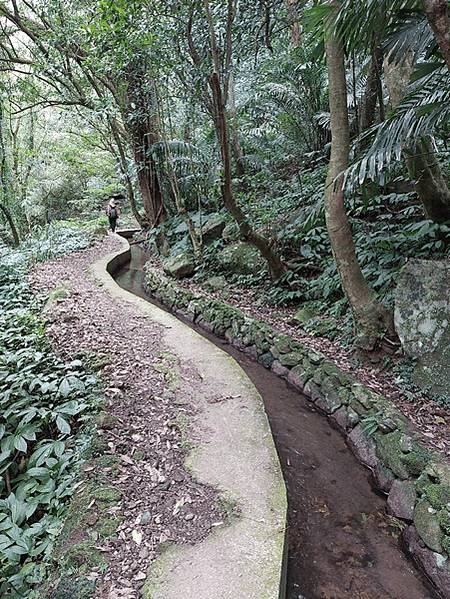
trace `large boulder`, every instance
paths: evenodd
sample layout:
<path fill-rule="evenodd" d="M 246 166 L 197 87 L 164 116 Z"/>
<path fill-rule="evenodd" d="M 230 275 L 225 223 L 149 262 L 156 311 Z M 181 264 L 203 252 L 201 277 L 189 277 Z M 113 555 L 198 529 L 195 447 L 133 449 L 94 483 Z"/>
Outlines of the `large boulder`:
<path fill-rule="evenodd" d="M 180 279 L 189 276 L 193 273 L 195 268 L 195 264 L 193 255 L 189 252 L 185 252 L 177 255 L 165 261 L 162 266 L 165 273 L 175 278 Z"/>
<path fill-rule="evenodd" d="M 394 317 L 396 330 L 399 336 L 406 355 L 419 359 L 414 374 L 414 383 L 423 388 L 428 387 L 433 394 L 447 394 L 449 387 L 450 371 L 450 265 L 446 262 L 420 260 L 413 259 L 409 261 L 399 274 L 396 292 Z"/>
<path fill-rule="evenodd" d="M 240 242 L 228 246 L 218 253 L 217 258 L 220 267 L 223 271 L 235 274 L 247 275 L 259 273 L 264 266 L 264 263 L 258 250 L 250 244 L 245 242 Z"/>
<path fill-rule="evenodd" d="M 207 245 L 216 240 L 221 239 L 223 230 L 224 230 L 226 223 L 225 218 L 218 214 L 214 214 L 201 228 L 203 244 Z"/>

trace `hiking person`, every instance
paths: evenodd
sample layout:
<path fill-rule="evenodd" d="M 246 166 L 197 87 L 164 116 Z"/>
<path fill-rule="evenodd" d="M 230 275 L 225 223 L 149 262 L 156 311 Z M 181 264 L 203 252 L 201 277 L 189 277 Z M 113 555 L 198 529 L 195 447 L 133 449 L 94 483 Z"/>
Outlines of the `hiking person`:
<path fill-rule="evenodd" d="M 106 213 L 109 219 L 110 228 L 112 232 L 115 232 L 116 224 L 117 220 L 119 216 L 119 212 L 118 208 L 114 199 L 111 199 L 108 204 L 106 211 Z"/>

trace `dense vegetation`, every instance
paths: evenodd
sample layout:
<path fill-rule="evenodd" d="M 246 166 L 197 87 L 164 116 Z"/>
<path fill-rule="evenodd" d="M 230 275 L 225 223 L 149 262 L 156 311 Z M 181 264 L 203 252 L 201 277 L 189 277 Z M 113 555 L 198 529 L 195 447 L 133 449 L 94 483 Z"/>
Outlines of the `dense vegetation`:
<path fill-rule="evenodd" d="M 48 352 L 36 301 L 30 295 L 24 276 L 29 263 L 81 246 L 83 237 L 57 223 L 63 219 L 91 220 L 100 217 L 110 197 L 118 199 L 122 213 L 147 230 L 149 240 L 165 258 L 188 250 L 196 256 L 195 279 L 201 282 L 219 269 L 217 254 L 225 245 L 245 240 L 258 249 L 268 268 L 229 279 L 238 285 L 259 286 L 261 301 L 276 304 L 313 305 L 318 312 L 345 319 L 356 345 L 370 352 L 384 335 L 394 338 L 392 314 L 396 275 L 409 257 L 440 258 L 448 257 L 450 211 L 448 129 L 450 15 L 446 0 L 334 0 L 330 2 L 311 0 L 131 0 L 0 0 L 0 331 L 0 475 L 0 561 L 0 594 L 40 575 L 34 566 L 45 555 L 62 514 L 75 467 L 75 449 L 67 444 L 89 404 L 92 381 L 77 362 L 64 365 Z M 217 213 L 225 219 L 227 235 L 207 244 L 200 235 L 201 225 Z"/>
<path fill-rule="evenodd" d="M 238 224 L 238 237 L 257 247 L 268 266 L 268 296 L 273 301 L 338 300 L 346 296 L 355 329 L 355 344 L 370 351 L 384 334 L 393 337 L 392 294 L 396 272 L 409 255 L 446 256 L 450 193 L 446 185 L 447 149 L 448 52 L 445 44 L 446 2 L 385 2 L 262 1 L 180 2 L 101 0 L 97 2 L 38 0 L 26 3 L 0 2 L 2 79 L 0 131 L 2 154 L 0 215 L 3 239 L 18 242 L 26 232 L 55 218 L 98 215 L 108 198 L 114 195 L 143 227 L 158 230 L 157 247 L 166 254 L 180 250 L 173 232 L 182 218 L 201 272 L 213 269 L 213 251 L 204 247 L 196 223 L 219 211 Z"/>
<path fill-rule="evenodd" d="M 19 250 L 9 249 L 2 244 L 0 262 L 0 474 L 0 596 L 31 597 L 30 590 L 34 584 L 45 579 L 45 569 L 41 564 L 50 556 L 54 541 L 59 534 L 83 451 L 88 441 L 87 431 L 82 430 L 84 418 L 97 403 L 98 381 L 96 377 L 84 371 L 80 360 L 63 363 L 52 351 L 44 332 L 45 323 L 41 315 L 41 301 L 32 294 L 25 275 L 31 263 L 87 247 L 89 240 L 79 225 L 53 223 L 37 238 L 26 239 Z"/>

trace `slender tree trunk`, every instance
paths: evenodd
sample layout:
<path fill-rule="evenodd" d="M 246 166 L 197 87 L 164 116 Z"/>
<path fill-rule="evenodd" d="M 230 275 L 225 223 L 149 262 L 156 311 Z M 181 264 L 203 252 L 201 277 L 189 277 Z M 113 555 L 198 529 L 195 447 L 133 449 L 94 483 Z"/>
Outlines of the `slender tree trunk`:
<path fill-rule="evenodd" d="M 0 96 L 0 180 L 1 192 L 0 209 L 5 216 L 10 226 L 15 246 L 19 246 L 20 242 L 18 232 L 11 214 L 3 201 L 8 197 L 10 192 L 7 174 L 7 161 L 4 134 L 4 122 L 3 101 Z"/>
<path fill-rule="evenodd" d="M 292 43 L 296 46 L 301 46 L 302 41 L 298 19 L 297 10 L 296 11 L 297 0 L 285 0 L 286 8 L 287 6 L 289 22 L 291 26 L 291 39 Z"/>
<path fill-rule="evenodd" d="M 361 132 L 363 132 L 373 125 L 375 121 L 375 114 L 377 102 L 379 95 L 379 87 L 381 75 L 382 60 L 381 59 L 381 52 L 379 46 L 377 46 L 372 49 L 372 54 L 366 81 L 363 103 L 361 110 L 360 127 Z"/>
<path fill-rule="evenodd" d="M 142 228 L 145 218 L 139 212 L 136 205 L 136 200 L 132 181 L 128 173 L 127 163 L 125 151 L 121 136 L 117 126 L 114 120 L 110 119 L 109 124 L 113 135 L 117 150 L 119 153 L 121 169 L 126 182 L 127 195 L 129 200 L 133 215 Z"/>
<path fill-rule="evenodd" d="M 20 244 L 20 239 L 13 219 L 9 211 L 4 205 L 1 201 L 0 203 L 0 209 L 4 214 L 10 226 L 11 230 L 13 236 L 14 244 L 17 248 Z"/>
<path fill-rule="evenodd" d="M 382 328 L 387 329 L 390 335 L 395 335 L 393 317 L 375 297 L 364 278 L 357 260 L 355 248 L 344 203 L 344 193 L 342 172 L 348 167 L 350 142 L 343 43 L 333 34 L 326 42 L 326 52 L 329 83 L 330 113 L 332 139 L 331 154 L 325 189 L 324 203 L 326 223 L 334 258 L 343 288 L 351 307 L 355 322 L 356 332 L 356 346 L 366 350 L 372 350 L 377 342 Z M 339 3 L 334 0 L 333 4 L 337 7 Z"/>
<path fill-rule="evenodd" d="M 235 101 L 234 86 L 234 80 L 233 73 L 230 73 L 229 94 L 230 119 L 231 125 L 231 134 L 233 151 L 237 170 L 238 177 L 243 177 L 245 173 L 243 162 L 244 153 L 240 144 L 239 139 L 237 123 L 237 117 Z"/>
<path fill-rule="evenodd" d="M 219 54 L 210 8 L 208 0 L 203 0 L 209 24 L 212 54 L 214 69 L 209 78 L 209 84 L 212 95 L 212 115 L 221 153 L 223 173 L 222 178 L 222 197 L 225 206 L 236 220 L 242 235 L 249 243 L 256 247 L 267 262 L 272 279 L 278 279 L 286 270 L 279 256 L 273 249 L 267 239 L 255 232 L 249 223 L 247 217 L 237 203 L 232 188 L 232 177 L 230 143 L 230 130 L 225 106 L 228 88 L 228 81 L 224 80 L 222 89 L 220 77 Z M 231 34 L 235 8 L 231 0 L 228 0 L 227 52 L 228 56 L 227 66 L 230 67 L 231 55 Z"/>
<path fill-rule="evenodd" d="M 412 149 L 405 150 L 403 154 L 408 171 L 414 182 L 415 189 L 423 206 L 426 217 L 436 223 L 443 223 L 450 220 L 450 193 L 429 139 L 425 138 Z M 412 59 L 407 59 L 400 63 L 390 63 L 387 57 L 384 62 L 385 79 L 393 109 L 398 106 L 406 95 L 410 77 L 413 69 Z"/>

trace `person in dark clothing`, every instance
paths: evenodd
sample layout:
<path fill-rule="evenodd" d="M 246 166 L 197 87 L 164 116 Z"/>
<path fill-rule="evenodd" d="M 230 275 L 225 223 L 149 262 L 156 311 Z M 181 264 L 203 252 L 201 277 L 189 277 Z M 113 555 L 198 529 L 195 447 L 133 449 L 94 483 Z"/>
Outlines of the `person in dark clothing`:
<path fill-rule="evenodd" d="M 109 219 L 110 228 L 112 232 L 116 232 L 115 231 L 117 220 L 119 216 L 119 212 L 118 208 L 114 199 L 111 199 L 108 204 L 106 211 L 106 213 Z"/>

